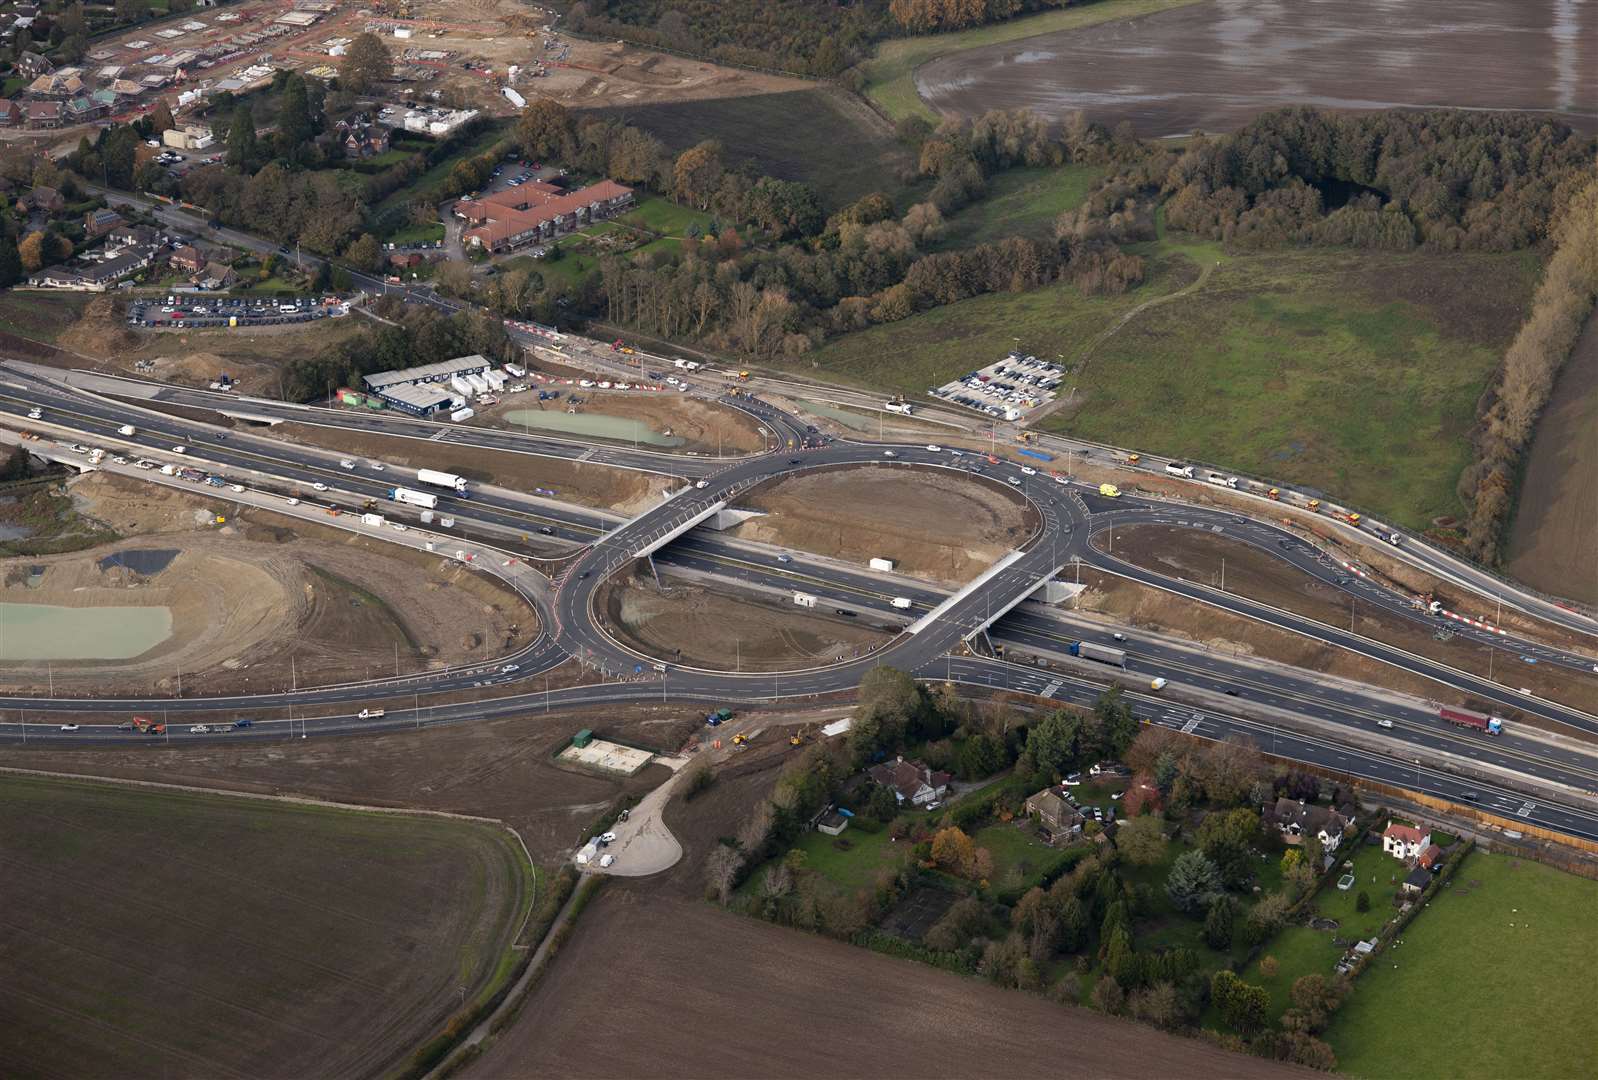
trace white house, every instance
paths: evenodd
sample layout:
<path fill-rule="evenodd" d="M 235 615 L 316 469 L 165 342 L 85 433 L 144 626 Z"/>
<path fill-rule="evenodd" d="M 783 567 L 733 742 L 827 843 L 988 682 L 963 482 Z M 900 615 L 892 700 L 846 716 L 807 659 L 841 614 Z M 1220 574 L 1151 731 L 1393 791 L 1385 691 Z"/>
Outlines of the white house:
<path fill-rule="evenodd" d="M 871 767 L 867 772 L 873 780 L 892 789 L 898 802 L 921 806 L 940 799 L 945 795 L 951 776 L 945 772 L 933 772 L 922 762 L 907 762 L 901 757 L 892 762 L 880 764 Z"/>
<path fill-rule="evenodd" d="M 1430 834 L 1415 826 L 1394 822 L 1389 824 L 1382 837 L 1384 851 L 1395 858 L 1406 862 L 1416 858 L 1430 846 Z"/>

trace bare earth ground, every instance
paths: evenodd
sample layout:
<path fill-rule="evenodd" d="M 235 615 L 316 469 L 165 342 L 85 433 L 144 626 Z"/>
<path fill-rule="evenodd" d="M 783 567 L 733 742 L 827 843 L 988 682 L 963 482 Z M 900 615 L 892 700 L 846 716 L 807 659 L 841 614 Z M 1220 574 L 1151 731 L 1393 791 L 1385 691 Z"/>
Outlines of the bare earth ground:
<path fill-rule="evenodd" d="M 120 785 L 0 776 L 0 903 L 8 914 L 0 933 L 0 1054 L 8 1076 L 354 1077 L 388 1073 L 486 983 L 517 930 L 530 887 L 519 846 L 502 829 L 484 824 L 350 812 L 197 794 L 143 791 Z"/>
<path fill-rule="evenodd" d="M 607 467 L 599 464 L 361 432 L 337 428 L 289 423 L 272 427 L 271 436 L 412 468 L 429 468 L 456 473 L 471 480 L 528 492 L 536 488 L 556 492 L 551 498 L 630 515 L 653 503 L 670 485 L 669 477 Z"/>
<path fill-rule="evenodd" d="M 570 107 L 635 106 L 675 101 L 691 101 L 808 88 L 809 82 L 739 70 L 611 42 L 596 42 L 561 36 L 561 44 L 571 46 L 566 60 L 550 64 L 547 76 L 520 80 L 517 88 L 528 98 L 550 96 Z M 558 55 L 543 46 L 548 18 L 541 10 L 506 0 L 475 0 L 470 4 L 425 0 L 411 6 L 418 29 L 411 42 L 394 42 L 396 58 L 403 47 L 446 50 L 485 60 L 500 75 L 509 64 L 528 66 Z M 462 72 L 456 59 L 432 86 L 443 84 L 476 106 L 503 114 L 511 109 L 494 84 L 477 72 Z M 446 30 L 438 39 L 424 30 L 435 27 Z"/>
<path fill-rule="evenodd" d="M 1356 632 L 1486 678 L 1489 673 L 1488 653 L 1493 651 L 1492 673 L 1500 684 L 1510 688 L 1528 687 L 1537 695 L 1588 711 L 1598 710 L 1598 686 L 1591 677 L 1559 671 L 1548 664 L 1528 665 L 1516 662 L 1514 654 L 1460 641 L 1438 641 L 1427 627 L 1356 603 L 1351 610 L 1349 597 L 1332 586 L 1316 582 L 1256 548 L 1209 533 L 1157 525 L 1143 525 L 1115 530 L 1114 555 L 1151 570 L 1208 584 L 1215 584 L 1223 555 L 1226 561 L 1226 589 L 1232 592 L 1346 629 L 1352 620 Z M 1516 719 L 1538 726 L 1547 726 L 1536 719 L 1517 715 Z"/>
<path fill-rule="evenodd" d="M 1022 545 L 1037 528 L 1036 513 L 1026 504 L 990 481 L 972 479 L 957 471 L 870 466 L 823 470 L 785 478 L 759 488 L 738 502 L 738 507 L 765 511 L 767 515 L 738 525 L 731 535 L 865 564 L 874 556 L 893 559 L 898 573 L 953 585 L 963 585 L 1011 550 Z"/>
<path fill-rule="evenodd" d="M 85 511 L 130 538 L 84 552 L 0 561 L 0 598 L 7 602 L 73 606 L 167 606 L 173 611 L 173 637 L 127 661 L 55 661 L 50 668 L 57 693 L 176 693 L 180 676 L 189 693 L 262 692 L 290 685 L 292 657 L 300 687 L 344 681 L 405 672 L 489 659 L 533 639 L 537 632 L 537 615 L 513 592 L 448 560 L 273 515 L 97 472 L 72 483 L 71 491 Z M 143 549 L 178 551 L 166 568 L 149 576 L 118 565 L 101 569 L 98 561 L 114 552 Z M 42 688 L 40 660 L 0 663 L 0 686 L 28 691 Z M 218 513 L 227 519 L 222 527 L 208 524 Z"/>
<path fill-rule="evenodd" d="M 1555 386 L 1554 393 L 1539 422 L 1523 478 L 1509 540 L 1508 572 L 1539 590 L 1598 606 L 1598 487 L 1593 483 L 1598 474 L 1598 318 L 1590 318 Z"/>
<path fill-rule="evenodd" d="M 80 321 L 60 334 L 56 344 L 81 355 L 59 361 L 70 367 L 82 367 L 203 389 L 224 372 L 236 381 L 241 394 L 281 398 L 279 374 L 284 361 L 320 351 L 358 334 L 369 323 L 359 317 L 320 320 L 312 323 L 237 329 L 214 329 L 177 332 L 134 331 L 128 328 L 113 298 L 101 296 L 89 302 Z M 142 360 L 154 364 L 153 370 L 140 370 L 135 365 Z M 88 364 L 81 356 L 97 358 L 100 364 Z"/>
<path fill-rule="evenodd" d="M 584 399 L 578 413 L 592 413 L 638 421 L 645 432 L 669 433 L 687 441 L 673 452 L 715 456 L 719 452 L 731 455 L 763 451 L 769 445 L 751 416 L 723 406 L 675 393 L 579 391 L 577 395 Z M 504 395 L 498 404 L 482 407 L 474 404 L 477 414 L 467 425 L 523 430 L 523 426 L 504 418 L 508 411 L 567 412 L 568 392 L 556 400 L 537 401 L 537 393 Z M 558 432 L 542 432 L 536 426 L 528 430 L 560 437 Z M 630 445 L 629 440 L 612 440 L 621 445 Z M 662 449 L 644 444 L 643 449 Z"/>
<path fill-rule="evenodd" d="M 1143 137 L 1234 129 L 1269 108 L 1300 104 L 1346 109 L 1441 107 L 1550 111 L 1583 130 L 1598 128 L 1598 109 L 1590 89 L 1598 82 L 1598 14 L 1590 6 L 1513 0 L 1472 0 L 1450 5 L 1403 5 L 1400 13 L 1333 4 L 1283 5 L 1247 1 L 1198 5 L 1143 17 L 963 51 L 931 61 L 915 73 L 916 90 L 936 110 L 972 117 L 988 110 L 1028 108 L 1056 122 L 1077 109 L 1109 127 L 1128 120 Z"/>
<path fill-rule="evenodd" d="M 981 982 L 728 913 L 703 902 L 660 898 L 647 885 L 612 885 L 584 911 L 575 933 L 511 1025 L 463 1075 L 490 1078 L 548 1075 L 571 1077 L 662 1076 L 676 1077 L 955 1076 L 1054 1075 L 1067 1062 L 1072 1075 L 1103 1077 L 1163 1076 L 1248 1078 L 1299 1074 L 1297 1069 L 1230 1053 L 1125 1021 L 992 987 Z M 625 1022 L 624 1032 L 593 1021 L 606 1016 Z"/>
<path fill-rule="evenodd" d="M 609 626 L 624 642 L 646 654 L 690 666 L 719 670 L 780 671 L 814 667 L 846 660 L 889 640 L 893 636 L 857 619 L 817 616 L 788 602 L 745 594 L 732 595 L 669 576 L 664 594 L 644 572 L 619 585 L 606 584 L 601 601 Z"/>

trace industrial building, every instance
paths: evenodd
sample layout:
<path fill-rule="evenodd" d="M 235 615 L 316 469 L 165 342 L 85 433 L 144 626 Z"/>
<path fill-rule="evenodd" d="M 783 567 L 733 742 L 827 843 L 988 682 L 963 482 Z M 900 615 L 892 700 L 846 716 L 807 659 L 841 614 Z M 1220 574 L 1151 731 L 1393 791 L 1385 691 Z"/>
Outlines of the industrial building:
<path fill-rule="evenodd" d="M 404 369 L 367 375 L 363 380 L 369 392 L 394 408 L 416 415 L 426 417 L 442 410 L 460 407 L 470 395 L 456 389 L 456 383 L 476 377 L 480 380 L 492 366 L 484 356 L 473 354 L 450 360 Z"/>

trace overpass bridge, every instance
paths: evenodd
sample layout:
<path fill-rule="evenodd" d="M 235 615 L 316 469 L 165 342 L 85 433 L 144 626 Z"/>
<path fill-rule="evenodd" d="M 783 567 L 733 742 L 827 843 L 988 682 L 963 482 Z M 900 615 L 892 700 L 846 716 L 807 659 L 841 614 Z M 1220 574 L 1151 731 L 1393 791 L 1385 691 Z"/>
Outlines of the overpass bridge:
<path fill-rule="evenodd" d="M 1026 599 L 1046 588 L 1064 564 L 1057 565 L 1043 572 L 1018 566 L 1029 554 L 1021 551 L 1012 551 L 908 627 L 906 632 L 914 636 L 937 624 L 962 605 L 975 609 L 971 599 L 987 593 L 987 604 L 973 613 L 968 621 L 961 624 L 961 641 L 968 641 L 982 634 L 992 625 Z"/>

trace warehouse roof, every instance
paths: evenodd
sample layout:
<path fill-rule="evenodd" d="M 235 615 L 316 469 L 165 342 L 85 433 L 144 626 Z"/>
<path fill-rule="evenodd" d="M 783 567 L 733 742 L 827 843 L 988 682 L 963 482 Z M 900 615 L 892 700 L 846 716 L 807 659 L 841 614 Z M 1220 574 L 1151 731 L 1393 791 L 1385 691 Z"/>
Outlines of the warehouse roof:
<path fill-rule="evenodd" d="M 448 360 L 409 368 L 363 376 L 366 385 L 373 390 L 382 390 L 393 386 L 411 383 L 448 380 L 453 375 L 486 370 L 490 365 L 489 361 L 481 355 L 474 354 Z"/>
<path fill-rule="evenodd" d="M 380 392 L 382 396 L 418 409 L 431 409 L 452 403 L 458 396 L 433 384 L 421 383 L 419 384 L 402 384 L 383 388 Z"/>

